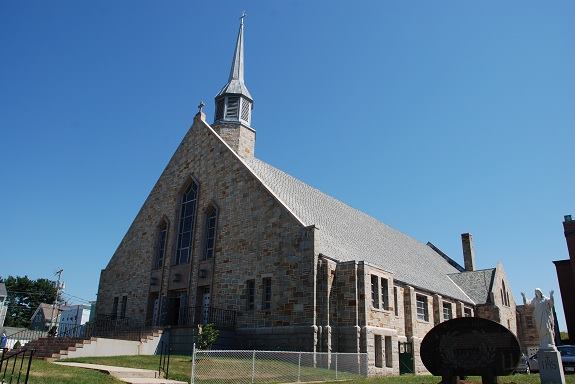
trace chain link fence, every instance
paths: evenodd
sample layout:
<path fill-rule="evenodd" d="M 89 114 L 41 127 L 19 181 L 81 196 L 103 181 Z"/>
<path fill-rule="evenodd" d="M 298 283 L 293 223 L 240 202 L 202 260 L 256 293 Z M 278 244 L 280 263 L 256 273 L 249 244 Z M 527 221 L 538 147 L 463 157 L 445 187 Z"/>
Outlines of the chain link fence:
<path fill-rule="evenodd" d="M 367 353 L 323 353 L 301 352 L 261 351 L 204 351 L 198 350 L 193 353 L 191 384 L 261 383 L 299 383 L 341 380 L 347 380 L 367 376 Z"/>

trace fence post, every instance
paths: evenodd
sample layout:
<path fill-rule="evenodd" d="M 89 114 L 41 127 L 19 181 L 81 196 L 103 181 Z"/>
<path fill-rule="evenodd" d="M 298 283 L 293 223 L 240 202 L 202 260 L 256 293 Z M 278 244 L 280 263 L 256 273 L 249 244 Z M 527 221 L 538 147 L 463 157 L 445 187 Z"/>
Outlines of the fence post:
<path fill-rule="evenodd" d="M 193 343 L 192 359 L 192 363 L 191 380 L 191 384 L 194 384 L 195 376 L 195 368 L 196 352 L 195 343 Z"/>
<path fill-rule="evenodd" d="M 335 377 L 337 381 L 338 378 L 338 354 L 336 351 L 335 356 Z"/>
<path fill-rule="evenodd" d="M 299 352 L 298 355 L 298 376 L 297 380 L 298 384 L 300 382 L 301 374 L 301 352 Z"/>
<path fill-rule="evenodd" d="M 253 384 L 255 379 L 255 358 L 256 352 L 254 349 L 252 357 L 252 378 L 251 383 Z"/>

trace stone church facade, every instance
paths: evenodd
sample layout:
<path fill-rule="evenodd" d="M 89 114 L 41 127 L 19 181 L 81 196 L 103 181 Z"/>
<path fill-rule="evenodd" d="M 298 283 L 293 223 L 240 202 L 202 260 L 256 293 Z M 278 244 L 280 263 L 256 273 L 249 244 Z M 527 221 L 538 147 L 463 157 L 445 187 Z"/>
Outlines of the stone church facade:
<path fill-rule="evenodd" d="M 184 328 L 207 322 L 222 322 L 232 333 L 228 348 L 330 352 L 368 352 L 371 374 L 397 374 L 410 370 L 425 372 L 418 353 L 421 340 L 434 325 L 451 318 L 476 315 L 497 321 L 516 332 L 515 305 L 508 280 L 501 265 L 489 270 L 475 271 L 473 246 L 470 234 L 462 235 L 465 266 L 461 266 L 430 243 L 424 244 L 329 196 L 255 157 L 255 131 L 251 126 L 253 100 L 243 81 L 243 20 L 238 35 L 229 81 L 217 96 L 214 123 L 209 125 L 201 105 L 192 125 L 153 188 L 99 279 L 97 313 L 132 318 L 154 325 Z M 411 360 L 401 361 L 406 354 L 411 356 Z"/>

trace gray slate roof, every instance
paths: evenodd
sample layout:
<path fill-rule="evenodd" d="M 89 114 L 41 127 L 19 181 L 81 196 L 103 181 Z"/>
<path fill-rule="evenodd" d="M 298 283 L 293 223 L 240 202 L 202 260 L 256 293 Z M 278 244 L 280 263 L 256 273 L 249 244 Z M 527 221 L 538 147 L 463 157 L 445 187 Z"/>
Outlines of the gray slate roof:
<path fill-rule="evenodd" d="M 7 297 L 7 292 L 6 288 L 5 283 L 0 283 L 0 297 Z"/>
<path fill-rule="evenodd" d="M 485 304 L 489 299 L 489 295 L 491 291 L 492 285 L 496 269 L 494 268 L 481 270 L 464 272 L 449 275 L 452 280 L 470 297 L 471 297 L 476 304 Z"/>
<path fill-rule="evenodd" d="M 447 275 L 460 272 L 428 246 L 331 197 L 299 180 L 256 158 L 243 158 L 244 161 L 250 168 L 305 225 L 314 225 L 319 228 L 319 250 L 315 251 L 341 261 L 348 261 L 352 260 L 363 261 L 376 265 L 395 274 L 394 278 L 399 281 L 469 303 L 473 302 Z"/>

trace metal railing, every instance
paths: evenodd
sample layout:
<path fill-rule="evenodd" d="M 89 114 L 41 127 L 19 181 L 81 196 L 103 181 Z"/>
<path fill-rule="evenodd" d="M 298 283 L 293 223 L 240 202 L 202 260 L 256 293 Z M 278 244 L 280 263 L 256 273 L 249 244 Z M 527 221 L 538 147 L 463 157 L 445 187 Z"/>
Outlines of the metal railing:
<path fill-rule="evenodd" d="M 159 359 L 158 375 L 161 379 L 163 372 L 163 377 L 168 380 L 169 370 L 170 358 L 171 352 L 170 343 L 168 342 L 161 341 L 158 349 L 160 360 Z"/>
<path fill-rule="evenodd" d="M 46 330 L 24 330 L 11 335 L 7 336 L 7 348 L 14 348 L 18 341 L 21 347 L 32 341 L 45 337 L 62 338 L 69 338 L 88 339 L 92 337 L 97 337 L 138 341 L 148 334 L 157 329 L 157 327 L 148 326 L 143 322 L 124 317 L 119 317 L 107 315 L 99 315 L 94 320 L 81 325 L 62 322 L 58 323 L 54 323 Z"/>
<path fill-rule="evenodd" d="M 217 308 L 213 307 L 195 306 L 182 309 L 178 324 L 178 325 L 187 326 L 194 326 L 200 324 L 214 324 L 219 329 L 234 329 L 236 324 L 236 311 Z"/>
<path fill-rule="evenodd" d="M 2 354 L 0 358 L 0 376 L 1 378 L 0 383 L 14 384 L 18 384 L 22 383 L 27 384 L 32 363 L 32 358 L 34 353 L 34 349 L 24 349 L 14 352 L 8 352 L 7 349 L 2 349 Z"/>
<path fill-rule="evenodd" d="M 316 382 L 340 380 L 351 380 L 367 376 L 368 358 L 366 353 L 324 353 L 302 352 L 258 351 L 207 351 L 195 350 L 192 357 L 192 368 L 191 383 L 195 384 L 268 383 L 276 382 L 297 383 Z"/>

